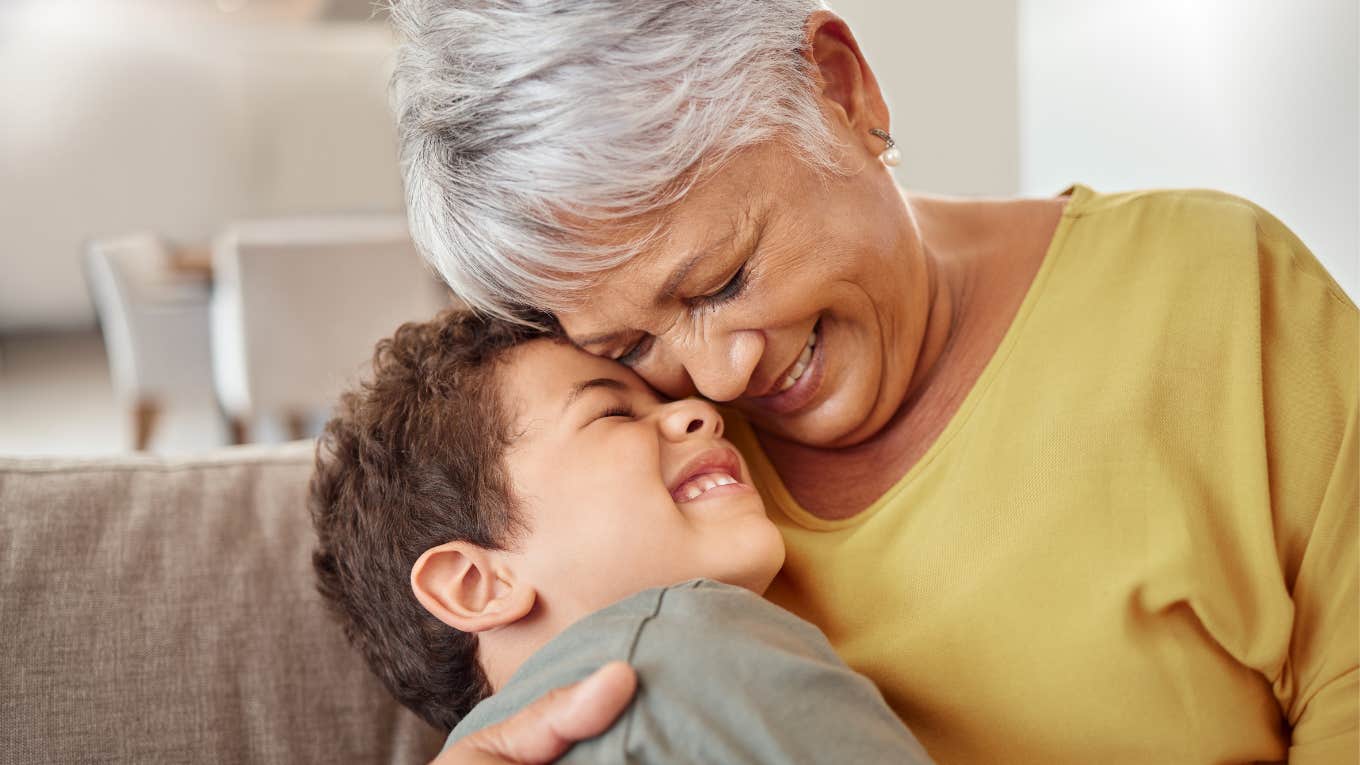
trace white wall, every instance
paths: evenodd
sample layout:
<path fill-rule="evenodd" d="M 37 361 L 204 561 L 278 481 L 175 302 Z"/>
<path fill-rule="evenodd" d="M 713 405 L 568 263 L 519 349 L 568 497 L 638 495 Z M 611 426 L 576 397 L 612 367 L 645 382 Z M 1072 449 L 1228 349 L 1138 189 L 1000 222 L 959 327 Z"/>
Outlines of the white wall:
<path fill-rule="evenodd" d="M 852 26 L 890 101 L 904 161 L 896 175 L 908 187 L 961 194 L 1052 194 L 1076 179 L 1106 190 L 1156 186 L 1211 186 L 1247 196 L 1273 210 L 1305 239 L 1353 296 L 1360 293 L 1357 170 L 1357 2 L 1351 0 L 976 0 L 830 0 Z M 401 195 L 385 89 L 392 44 L 383 24 L 208 25 L 203 18 L 151 21 L 110 0 L 0 0 L 0 329 L 86 324 L 92 319 L 79 267 L 80 244 L 89 237 L 148 227 L 188 241 L 204 240 L 231 218 L 274 214 L 400 209 Z"/>
<path fill-rule="evenodd" d="M 1304 240 L 1353 298 L 1360 297 L 1360 62 L 1357 58 L 1360 3 L 1348 0 L 1019 0 L 1021 192 L 1050 194 L 1077 180 L 1103 190 L 1178 186 L 1219 188 L 1251 199 L 1274 212 Z"/>
<path fill-rule="evenodd" d="M 402 201 L 385 86 L 394 42 L 383 24 L 230 24 L 209 15 L 175 15 L 164 5 L 64 0 L 0 0 L 0 330 L 77 326 L 93 322 L 80 265 L 80 248 L 87 238 L 149 228 L 187 242 L 204 242 L 229 221 L 243 217 L 315 212 L 400 210 Z"/>
<path fill-rule="evenodd" d="M 830 0 L 831 7 L 849 23 L 889 101 L 892 112 L 892 131 L 905 157 L 895 174 L 906 187 L 948 193 L 979 195 L 1011 195 L 1019 188 L 1018 126 L 1016 92 L 1016 0 Z"/>

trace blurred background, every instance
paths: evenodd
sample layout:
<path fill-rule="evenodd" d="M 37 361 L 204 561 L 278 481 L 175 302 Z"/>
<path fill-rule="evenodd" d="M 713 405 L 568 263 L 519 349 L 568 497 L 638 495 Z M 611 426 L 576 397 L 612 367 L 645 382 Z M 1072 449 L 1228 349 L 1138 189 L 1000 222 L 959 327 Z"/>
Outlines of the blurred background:
<path fill-rule="evenodd" d="M 450 299 L 417 260 L 406 236 L 386 86 L 396 43 L 370 0 L 0 0 L 0 454 L 96 454 L 140 448 L 165 453 L 196 451 L 234 442 L 279 440 L 314 433 L 338 387 L 360 370 L 375 340 L 404 320 L 428 315 Z M 1102 191 L 1152 187 L 1211 187 L 1248 197 L 1271 210 L 1300 235 L 1354 299 L 1360 290 L 1360 4 L 1354 0 L 985 0 L 831 0 L 855 31 L 893 107 L 893 131 L 905 155 L 897 176 L 908 187 L 968 195 L 1051 195 L 1078 181 Z"/>

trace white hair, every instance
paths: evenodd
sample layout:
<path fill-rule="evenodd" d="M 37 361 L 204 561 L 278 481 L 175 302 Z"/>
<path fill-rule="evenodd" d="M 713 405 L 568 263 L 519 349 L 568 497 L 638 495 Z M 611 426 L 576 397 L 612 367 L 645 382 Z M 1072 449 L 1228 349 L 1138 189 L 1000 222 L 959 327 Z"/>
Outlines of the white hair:
<path fill-rule="evenodd" d="M 392 81 L 410 226 L 414 242 L 459 297 L 475 309 L 514 319 L 523 305 L 551 311 L 567 307 L 593 277 L 628 260 L 651 238 L 644 233 L 626 243 L 591 241 L 603 224 L 658 210 L 676 201 L 694 181 L 744 148 L 777 137 L 796 155 L 816 167 L 833 168 L 834 138 L 822 115 L 807 55 L 804 25 L 811 12 L 826 7 L 822 0 L 393 0 L 389 13 L 403 40 Z"/>

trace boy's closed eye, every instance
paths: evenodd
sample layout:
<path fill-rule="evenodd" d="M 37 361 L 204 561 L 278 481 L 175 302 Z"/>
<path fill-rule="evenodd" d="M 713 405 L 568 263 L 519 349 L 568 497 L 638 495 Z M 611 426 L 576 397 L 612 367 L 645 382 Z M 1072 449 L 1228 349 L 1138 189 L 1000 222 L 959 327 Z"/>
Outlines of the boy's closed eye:
<path fill-rule="evenodd" d="M 635 418 L 636 414 L 630 406 L 623 404 L 614 404 L 609 407 L 592 418 L 592 422 L 598 420 L 610 418 L 614 417 Z"/>

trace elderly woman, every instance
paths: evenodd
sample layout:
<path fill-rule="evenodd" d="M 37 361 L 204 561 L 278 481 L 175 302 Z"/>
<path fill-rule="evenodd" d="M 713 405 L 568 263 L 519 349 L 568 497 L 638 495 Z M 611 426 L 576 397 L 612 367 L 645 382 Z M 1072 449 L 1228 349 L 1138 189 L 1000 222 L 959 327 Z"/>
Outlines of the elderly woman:
<path fill-rule="evenodd" d="M 889 171 L 914 120 L 940 118 L 905 109 L 894 123 L 869 63 L 846 25 L 816 0 L 484 0 L 403 0 L 393 13 L 406 39 L 395 79 L 412 235 L 456 292 L 475 308 L 509 316 L 522 304 L 551 310 L 580 347 L 623 362 L 668 396 L 701 395 L 730 406 L 729 423 L 788 542 L 788 562 L 769 597 L 820 626 L 849 664 L 869 676 L 940 762 L 1345 762 L 1357 752 L 1357 310 L 1304 245 L 1272 215 L 1241 199 L 1205 191 L 1102 194 L 1080 185 L 1049 199 L 968 200 L 900 190 Z M 628 685 L 616 677 L 556 700 L 483 741 L 483 752 L 540 761 L 606 722 L 615 708 L 595 686 Z"/>

